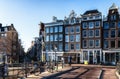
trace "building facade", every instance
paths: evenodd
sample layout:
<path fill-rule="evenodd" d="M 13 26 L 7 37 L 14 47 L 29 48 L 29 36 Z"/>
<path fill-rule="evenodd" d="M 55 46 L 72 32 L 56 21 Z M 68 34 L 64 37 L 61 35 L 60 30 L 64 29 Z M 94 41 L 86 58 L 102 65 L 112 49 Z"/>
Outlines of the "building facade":
<path fill-rule="evenodd" d="M 72 57 L 72 62 L 75 63 L 80 63 L 80 55 L 81 51 L 80 50 L 81 46 L 80 48 L 81 44 L 80 38 L 81 40 L 80 36 L 81 38 L 81 33 L 80 29 L 81 27 L 80 26 L 81 18 L 76 16 L 76 13 L 72 10 L 69 15 L 68 17 L 65 17 L 64 22 L 65 34 L 64 32 L 65 37 L 64 46 L 65 44 L 64 48 L 65 52 L 64 53 L 65 62 L 68 62 L 70 57 Z"/>
<path fill-rule="evenodd" d="M 118 6 L 117 6 L 114 4 L 109 8 L 107 17 L 105 19 L 104 17 L 103 26 L 103 62 L 107 64 L 116 64 L 116 62 L 120 61 L 120 16 Z"/>
<path fill-rule="evenodd" d="M 100 12 L 97 10 L 90 10 L 86 11 L 82 16 L 81 27 L 81 43 L 82 41 L 81 46 L 81 53 L 82 51 L 81 56 L 81 62 L 87 61 L 92 64 L 95 63 L 100 63 L 102 60 L 102 16 L 101 12 Z"/>
<path fill-rule="evenodd" d="M 96 9 L 92 10 L 88 10 L 83 14 L 78 17 L 77 17 L 75 12 L 72 10 L 69 16 L 64 18 L 64 20 L 59 20 L 55 17 L 53 18 L 53 22 L 47 23 L 45 23 L 45 42 L 46 52 L 49 52 L 49 58 L 54 59 L 55 57 L 54 52 L 55 54 L 54 47 L 55 45 L 58 49 L 57 51 L 62 53 L 57 56 L 63 57 L 65 58 L 65 62 L 67 63 L 69 62 L 69 58 L 72 57 L 72 63 L 83 63 L 86 61 L 91 64 L 97 64 L 101 63 L 108 64 L 116 64 L 116 62 L 120 61 L 120 21 L 120 15 L 118 9 L 118 8 L 114 3 L 109 9 L 109 11 L 107 17 L 103 17 L 102 19 L 102 13 Z M 61 27 L 62 29 L 63 30 L 59 31 Z M 60 39 L 58 38 L 62 38 L 62 40 Z"/>
<path fill-rule="evenodd" d="M 6 53 L 8 57 L 8 63 L 17 62 L 19 62 L 19 58 L 18 45 L 18 34 L 15 28 L 14 29 L 14 25 L 12 24 L 8 26 L 4 26 L 4 28 L 1 23 L 0 25 L 0 53 Z"/>
<path fill-rule="evenodd" d="M 46 52 L 45 52 L 47 56 L 46 55 L 47 60 L 53 60 L 51 61 L 55 60 L 55 57 L 58 61 L 62 59 L 61 58 L 63 55 L 64 48 L 63 50 L 64 43 L 63 40 L 64 42 L 64 30 L 63 26 L 64 28 L 63 24 L 63 20 L 58 20 L 57 17 L 54 16 L 53 18 L 53 22 L 49 23 L 45 23 L 45 47 L 46 45 L 45 49 L 46 47 Z"/>

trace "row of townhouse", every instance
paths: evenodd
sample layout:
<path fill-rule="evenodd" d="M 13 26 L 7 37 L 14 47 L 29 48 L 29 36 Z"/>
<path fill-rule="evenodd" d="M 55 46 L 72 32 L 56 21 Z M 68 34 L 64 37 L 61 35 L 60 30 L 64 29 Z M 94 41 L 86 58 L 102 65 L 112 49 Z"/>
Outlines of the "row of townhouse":
<path fill-rule="evenodd" d="M 43 53 L 47 56 L 46 58 L 50 60 L 54 60 L 56 57 L 59 62 L 63 56 L 66 63 L 68 62 L 70 57 L 72 58 L 72 63 L 82 63 L 85 61 L 87 61 L 92 64 L 95 63 L 100 64 L 98 63 L 112 64 L 116 64 L 116 62 L 120 61 L 120 16 L 118 7 L 114 4 L 109 8 L 107 17 L 103 17 L 102 19 L 102 13 L 96 9 L 94 10 L 89 10 L 85 12 L 85 13 L 78 17 L 77 17 L 75 12 L 72 10 L 69 16 L 70 17 L 65 17 L 64 20 L 58 20 L 57 17 L 54 16 L 53 18 L 53 22 L 47 23 L 45 23 L 45 43 L 46 51 Z M 57 51 L 55 51 L 55 46 L 57 47 Z M 58 55 L 55 55 L 56 54 Z"/>

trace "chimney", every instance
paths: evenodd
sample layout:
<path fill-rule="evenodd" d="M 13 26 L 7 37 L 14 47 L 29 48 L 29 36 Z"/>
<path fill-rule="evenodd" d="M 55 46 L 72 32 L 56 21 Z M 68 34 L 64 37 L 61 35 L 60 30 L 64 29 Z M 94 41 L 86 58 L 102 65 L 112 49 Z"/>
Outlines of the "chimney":
<path fill-rule="evenodd" d="M 2 25 L 0 22 L 0 27 L 1 29 Z"/>

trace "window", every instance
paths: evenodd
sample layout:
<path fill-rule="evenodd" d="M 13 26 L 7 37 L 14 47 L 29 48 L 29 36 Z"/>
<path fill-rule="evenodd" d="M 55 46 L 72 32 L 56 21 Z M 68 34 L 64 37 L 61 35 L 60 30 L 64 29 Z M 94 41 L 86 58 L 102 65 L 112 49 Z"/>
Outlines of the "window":
<path fill-rule="evenodd" d="M 109 23 L 108 22 L 104 22 L 104 29 L 109 29 Z"/>
<path fill-rule="evenodd" d="M 69 42 L 69 35 L 66 35 L 65 38 L 65 42 Z"/>
<path fill-rule="evenodd" d="M 111 37 L 115 37 L 115 30 L 111 30 Z"/>
<path fill-rule="evenodd" d="M 74 33 L 74 27 L 71 27 L 70 29 L 70 33 Z"/>
<path fill-rule="evenodd" d="M 59 26 L 59 32 L 63 32 L 63 26 Z"/>
<path fill-rule="evenodd" d="M 95 36 L 98 37 L 100 36 L 100 31 L 101 30 L 97 29 L 95 31 Z"/>
<path fill-rule="evenodd" d="M 50 27 L 50 33 L 53 33 L 53 27 Z"/>
<path fill-rule="evenodd" d="M 97 28 L 100 27 L 100 21 L 96 21 L 95 24 L 96 29 Z"/>
<path fill-rule="evenodd" d="M 115 28 L 116 24 L 115 22 L 111 22 L 110 24 L 110 28 Z"/>
<path fill-rule="evenodd" d="M 89 40 L 89 47 L 93 47 L 94 45 L 94 40 Z"/>
<path fill-rule="evenodd" d="M 59 43 L 59 51 L 63 51 L 63 47 L 62 43 Z"/>
<path fill-rule="evenodd" d="M 120 49 L 120 40 L 118 40 L 118 46 Z"/>
<path fill-rule="evenodd" d="M 83 51 L 83 60 L 88 60 L 88 52 L 87 51 Z"/>
<path fill-rule="evenodd" d="M 93 29 L 94 27 L 94 23 L 93 22 L 89 22 L 89 29 Z"/>
<path fill-rule="evenodd" d="M 70 42 L 74 42 L 74 35 L 70 35 Z"/>
<path fill-rule="evenodd" d="M 59 34 L 59 38 L 58 39 L 59 41 L 63 41 L 63 35 L 61 34 Z"/>
<path fill-rule="evenodd" d="M 67 44 L 65 44 L 65 51 L 68 51 L 69 49 L 69 45 Z"/>
<path fill-rule="evenodd" d="M 50 35 L 50 41 L 53 41 L 53 35 Z"/>
<path fill-rule="evenodd" d="M 110 18 L 112 20 L 116 20 L 116 15 L 111 15 Z"/>
<path fill-rule="evenodd" d="M 118 28 L 120 28 L 120 20 L 118 23 Z"/>
<path fill-rule="evenodd" d="M 8 35 L 6 33 L 2 33 L 1 36 L 2 37 L 6 37 Z"/>
<path fill-rule="evenodd" d="M 93 37 L 94 35 L 94 31 L 93 30 L 89 30 L 89 37 Z"/>
<path fill-rule="evenodd" d="M 58 41 L 58 35 L 56 35 L 58 34 L 54 35 L 54 41 Z"/>
<path fill-rule="evenodd" d="M 97 19 L 100 19 L 101 17 L 102 16 L 98 15 L 94 17 Z"/>
<path fill-rule="evenodd" d="M 80 50 L 80 44 L 78 42 L 76 45 L 76 50 Z"/>
<path fill-rule="evenodd" d="M 85 30 L 83 30 L 83 37 L 87 37 L 87 31 Z"/>
<path fill-rule="evenodd" d="M 67 26 L 65 29 L 65 34 L 68 34 L 69 32 L 69 28 Z"/>
<path fill-rule="evenodd" d="M 93 16 L 90 16 L 89 19 L 93 19 Z"/>
<path fill-rule="evenodd" d="M 45 45 L 46 51 L 49 51 L 49 44 L 47 44 Z"/>
<path fill-rule="evenodd" d="M 87 27 L 87 22 L 83 22 L 82 25 L 83 29 L 86 29 Z"/>
<path fill-rule="evenodd" d="M 80 26 L 76 26 L 76 33 L 79 33 L 80 31 Z"/>
<path fill-rule="evenodd" d="M 74 44 L 71 44 L 71 50 L 75 49 L 74 48 Z"/>
<path fill-rule="evenodd" d="M 76 42 L 80 42 L 80 35 L 78 35 L 80 34 L 76 35 Z"/>
<path fill-rule="evenodd" d="M 87 47 L 87 40 L 83 40 L 83 48 Z"/>
<path fill-rule="evenodd" d="M 104 48 L 108 48 L 108 40 L 104 40 Z"/>
<path fill-rule="evenodd" d="M 49 28 L 48 27 L 45 29 L 46 33 L 49 33 Z"/>
<path fill-rule="evenodd" d="M 87 17 L 84 17 L 83 20 L 87 20 Z"/>
<path fill-rule="evenodd" d="M 114 40 L 112 41 L 111 42 L 111 48 L 115 48 L 115 40 Z"/>
<path fill-rule="evenodd" d="M 120 28 L 118 31 L 118 37 L 120 37 Z"/>
<path fill-rule="evenodd" d="M 46 41 L 49 41 L 49 36 L 47 34 L 46 38 Z"/>
<path fill-rule="evenodd" d="M 7 32 L 8 31 L 7 27 L 3 29 L 5 30 L 3 31 Z"/>
<path fill-rule="evenodd" d="M 55 27 L 55 32 L 58 32 L 58 27 Z"/>
<path fill-rule="evenodd" d="M 108 38 L 109 36 L 109 31 L 108 30 L 104 30 L 104 38 Z"/>
<path fill-rule="evenodd" d="M 98 47 L 100 46 L 100 40 L 95 40 L 95 46 Z"/>

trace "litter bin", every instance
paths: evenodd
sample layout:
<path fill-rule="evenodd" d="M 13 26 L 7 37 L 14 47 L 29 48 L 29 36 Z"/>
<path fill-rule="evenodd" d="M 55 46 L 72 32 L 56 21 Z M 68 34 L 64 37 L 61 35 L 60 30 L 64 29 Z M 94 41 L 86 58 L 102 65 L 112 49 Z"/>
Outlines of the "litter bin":
<path fill-rule="evenodd" d="M 87 65 L 88 65 L 88 61 L 84 61 L 84 64 Z"/>

